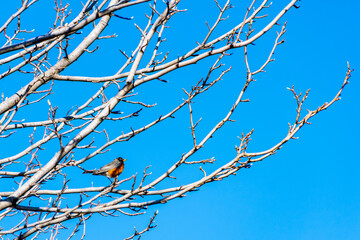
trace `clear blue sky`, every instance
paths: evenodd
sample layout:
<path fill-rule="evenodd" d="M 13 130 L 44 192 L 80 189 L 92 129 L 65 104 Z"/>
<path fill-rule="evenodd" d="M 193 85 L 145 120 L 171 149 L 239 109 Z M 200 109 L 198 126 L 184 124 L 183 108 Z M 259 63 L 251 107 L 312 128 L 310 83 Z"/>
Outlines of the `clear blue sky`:
<path fill-rule="evenodd" d="M 103 239 L 113 238 L 114 234 L 119 234 L 119 239 L 131 235 L 133 226 L 141 231 L 154 211 L 160 210 L 156 220 L 157 227 L 144 235 L 142 239 L 172 240 L 189 239 L 270 239 L 283 240 L 331 239 L 351 240 L 360 238 L 360 158 L 358 153 L 360 130 L 359 124 L 360 114 L 360 78 L 359 15 L 360 2 L 353 0 L 331 1 L 300 1 L 300 9 L 291 9 L 280 22 L 287 22 L 286 43 L 278 47 L 275 56 L 276 61 L 269 64 L 267 72 L 257 76 L 257 82 L 252 85 L 247 93 L 250 102 L 240 107 L 233 118 L 238 122 L 227 126 L 215 135 L 206 148 L 199 153 L 199 157 L 215 157 L 221 164 L 234 157 L 234 147 L 238 142 L 236 137 L 255 128 L 249 150 L 254 151 L 266 150 L 286 135 L 288 122 L 292 122 L 295 116 L 295 102 L 287 88 L 295 85 L 296 90 L 303 92 L 310 88 L 310 95 L 304 108 L 314 109 L 334 97 L 345 78 L 347 60 L 355 70 L 342 95 L 342 100 L 335 103 L 332 107 L 311 120 L 312 124 L 304 127 L 298 135 L 299 139 L 289 142 L 275 155 L 220 182 L 208 184 L 196 192 L 187 193 L 187 197 L 171 201 L 164 205 L 150 206 L 145 216 L 115 218 L 98 216 L 86 222 L 87 239 L 99 239 L 100 233 Z M 126 143 L 114 146 L 106 157 L 110 159 L 119 154 L 129 159 L 123 174 L 124 178 L 143 171 L 144 167 L 150 164 L 154 177 L 179 159 L 192 146 L 186 110 L 178 117 Z M 144 25 L 145 21 L 142 13 L 143 9 L 130 8 L 117 13 L 126 17 L 134 16 L 134 20 L 129 21 L 113 18 L 106 33 L 117 33 L 119 38 L 106 42 L 96 54 L 84 56 L 69 69 L 65 74 L 99 76 L 112 74 L 118 69 L 121 56 L 117 53 L 118 48 L 130 50 L 137 42 L 133 22 Z M 245 78 L 243 52 L 238 49 L 224 63 L 234 68 L 208 95 L 195 101 L 194 110 L 195 118 L 204 117 L 198 129 L 200 136 L 225 114 L 238 92 L 233 90 L 240 87 Z M 217 10 L 212 1 L 183 1 L 178 8 L 189 10 L 176 16 L 169 23 L 170 29 L 165 31 L 166 42 L 161 51 L 171 50 L 174 57 L 195 46 L 195 41 L 200 40 L 206 28 L 204 21 L 214 22 L 210 15 Z M 203 62 L 165 77 L 170 83 L 152 83 L 138 88 L 139 100 L 158 104 L 155 111 L 145 111 L 144 116 L 150 119 L 165 113 L 181 101 L 184 96 L 180 88 L 187 88 L 204 76 L 210 62 Z M 276 35 L 275 31 L 271 31 L 249 49 L 254 68 L 263 62 Z M 217 33 L 224 32 L 239 22 L 243 15 L 235 14 L 244 11 L 243 1 L 233 1 L 234 8 L 228 12 L 229 19 Z M 35 28 L 38 33 L 45 33 L 52 25 L 53 13 L 45 11 L 40 17 L 52 21 L 39 21 L 29 16 L 29 29 Z M 184 178 L 184 183 L 202 176 L 199 171 L 188 171 L 187 167 L 176 173 Z M 275 1 L 268 11 L 271 17 L 290 1 Z M 64 99 L 58 94 L 51 98 L 53 105 L 70 104 L 72 98 Z M 82 94 L 68 83 L 59 83 L 58 88 L 74 94 Z M 0 92 L 12 93 L 16 89 L 0 82 Z M 130 126 L 139 126 L 148 120 L 135 120 Z M 110 134 L 113 138 L 119 129 L 123 131 L 122 126 L 116 126 Z M 93 184 L 105 183 L 104 179 L 92 178 Z M 75 10 L 79 8 L 79 1 L 69 1 Z M 86 166 L 97 167 L 100 162 L 93 161 Z M 268 20 L 259 20 L 259 28 Z M 87 86 L 90 92 L 97 88 Z M 54 1 L 49 1 L 50 10 Z M 68 109 L 59 110 L 65 113 Z"/>

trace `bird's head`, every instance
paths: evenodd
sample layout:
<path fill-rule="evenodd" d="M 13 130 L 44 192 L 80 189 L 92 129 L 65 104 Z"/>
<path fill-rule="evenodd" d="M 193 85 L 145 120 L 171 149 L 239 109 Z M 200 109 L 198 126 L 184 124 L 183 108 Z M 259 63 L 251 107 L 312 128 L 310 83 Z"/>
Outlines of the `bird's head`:
<path fill-rule="evenodd" d="M 127 160 L 122 158 L 123 157 L 117 157 L 119 158 L 115 158 L 120 162 L 123 162 Z"/>

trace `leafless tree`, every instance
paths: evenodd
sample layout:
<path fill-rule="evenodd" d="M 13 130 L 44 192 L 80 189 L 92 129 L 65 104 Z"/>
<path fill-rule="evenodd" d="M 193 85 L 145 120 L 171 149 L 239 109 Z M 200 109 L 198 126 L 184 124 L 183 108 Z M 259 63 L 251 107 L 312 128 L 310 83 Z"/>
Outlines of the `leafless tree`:
<path fill-rule="evenodd" d="M 253 132 L 233 134 L 240 136 L 232 158 L 224 162 L 216 161 L 216 157 L 205 159 L 193 158 L 200 149 L 206 149 L 208 141 L 232 121 L 233 114 L 240 105 L 249 102 L 244 95 L 257 74 L 265 72 L 265 68 L 273 61 L 272 57 L 277 47 L 284 42 L 283 37 L 286 31 L 283 17 L 290 10 L 297 8 L 297 0 L 288 0 L 286 5 L 272 17 L 262 13 L 272 5 L 266 0 L 251 1 L 238 24 L 227 30 L 219 26 L 227 20 L 227 12 L 232 6 L 229 0 L 212 2 L 218 9 L 218 15 L 206 22 L 208 30 L 193 49 L 167 49 L 163 46 L 167 29 L 174 22 L 173 17 L 186 10 L 181 9 L 181 0 L 156 1 L 144 0 L 88 0 L 76 16 L 64 0 L 55 0 L 55 20 L 47 34 L 37 34 L 32 38 L 27 38 L 33 32 L 23 28 L 22 15 L 29 11 L 36 14 L 37 0 L 22 0 L 21 5 L 0 28 L 3 43 L 0 49 L 2 71 L 0 78 L 3 82 L 11 77 L 19 79 L 25 84 L 15 92 L 7 96 L 2 95 L 0 106 L 0 128 L 1 146 L 0 171 L 1 185 L 13 190 L 0 192 L 0 237 L 5 238 L 13 237 L 19 239 L 44 235 L 53 240 L 68 220 L 72 223 L 71 238 L 83 227 L 81 239 L 85 236 L 85 221 L 98 214 L 115 216 L 119 214 L 134 216 L 144 213 L 148 206 L 165 203 L 170 200 L 182 197 L 208 183 L 224 179 L 274 154 L 316 115 L 337 101 L 351 74 L 350 66 L 342 83 L 332 99 L 315 109 L 303 114 L 302 107 L 310 91 L 303 94 L 297 93 L 293 87 L 289 89 L 295 99 L 297 113 L 282 140 L 268 149 L 256 152 L 248 152 L 247 148 Z M 100 155 L 107 156 L 110 146 L 123 144 L 139 134 L 155 134 L 166 129 L 166 122 L 170 119 L 183 114 L 188 114 L 191 138 L 191 148 L 176 145 L 185 152 L 167 163 L 167 169 L 157 176 L 151 175 L 149 168 L 139 169 L 140 175 L 134 173 L 130 178 L 116 180 L 104 186 L 69 187 L 68 182 L 77 174 L 81 173 L 86 162 Z M 119 10 L 141 7 L 148 6 L 146 14 L 147 24 L 135 24 L 140 37 L 131 40 L 138 45 L 130 53 L 120 50 L 119 55 L 125 56 L 115 72 L 109 76 L 92 77 L 88 76 L 78 76 L 62 74 L 72 65 L 76 67 L 79 58 L 100 50 L 107 38 L 116 38 L 116 35 L 102 35 L 111 20 L 133 21 L 117 14 Z M 233 52 L 245 65 L 247 70 L 245 79 L 239 76 L 239 84 L 233 90 L 238 94 L 224 116 L 220 116 L 216 123 L 200 138 L 197 133 L 199 121 L 193 114 L 193 101 L 200 95 L 206 95 L 209 89 L 216 91 L 217 82 L 226 77 L 231 67 L 226 68 L 222 63 Z M 165 78 L 173 78 L 169 73 L 185 70 L 187 66 L 206 60 L 210 64 L 207 71 L 202 72 L 203 77 L 196 82 L 183 84 L 184 99 L 169 99 L 171 110 L 153 118 L 143 115 L 142 108 L 152 110 L 155 106 L 136 99 L 137 92 L 141 92 L 140 85 L 166 82 Z M 94 85 L 98 90 L 86 93 L 88 97 L 80 102 L 71 102 L 72 106 L 51 104 L 50 97 L 64 98 L 57 90 L 56 83 L 61 81 Z M 249 57 L 249 47 L 270 30 L 274 37 L 274 42 L 266 54 L 267 58 L 259 68 L 252 67 Z M 107 133 L 119 122 L 128 122 L 129 127 L 135 117 L 143 119 L 143 126 L 125 128 L 114 138 Z M 204 175 L 190 183 L 183 182 L 184 175 L 178 172 L 179 168 L 199 168 Z M 32 113 L 36 108 L 46 108 L 49 115 L 41 120 L 34 120 Z M 155 212 L 146 229 L 137 232 L 125 239 L 133 239 L 154 227 Z M 15 153 L 5 151 L 7 144 L 16 144 L 20 146 L 29 141 L 28 145 Z M 124 113 L 117 110 L 121 105 L 125 110 L 127 105 L 141 107 L 133 111 Z M 6 223 L 9 218 L 16 219 L 17 224 L 10 226 Z M 160 124 L 155 132 L 146 131 Z M 206 170 L 208 163 L 217 167 Z M 65 116 L 59 116 L 58 112 L 67 112 Z M 159 52 L 160 48 L 165 49 L 166 53 Z M 257 22 L 263 24 L 255 29 Z M 100 45 L 89 50 L 91 45 Z M 112 46 L 117 51 L 120 46 Z M 184 108 L 188 111 L 179 111 Z"/>

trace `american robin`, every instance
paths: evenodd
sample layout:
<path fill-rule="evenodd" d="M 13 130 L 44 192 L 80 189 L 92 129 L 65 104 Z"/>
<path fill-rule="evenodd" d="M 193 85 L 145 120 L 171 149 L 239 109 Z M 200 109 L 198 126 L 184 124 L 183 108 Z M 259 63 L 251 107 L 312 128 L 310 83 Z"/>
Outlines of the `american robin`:
<path fill-rule="evenodd" d="M 118 157 L 108 164 L 104 165 L 104 166 L 97 170 L 86 170 L 82 173 L 91 173 L 94 175 L 102 175 L 108 177 L 115 178 L 120 175 L 123 171 L 124 167 L 124 161 L 126 161 L 127 160 L 120 157 Z"/>

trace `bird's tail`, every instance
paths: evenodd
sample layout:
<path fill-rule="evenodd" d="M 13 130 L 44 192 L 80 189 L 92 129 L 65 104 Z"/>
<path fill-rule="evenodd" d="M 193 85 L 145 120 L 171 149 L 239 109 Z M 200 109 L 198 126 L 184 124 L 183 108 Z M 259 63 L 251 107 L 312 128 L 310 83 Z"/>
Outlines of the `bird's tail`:
<path fill-rule="evenodd" d="M 83 174 L 85 174 L 92 173 L 90 174 L 94 173 L 94 170 L 84 170 Z"/>

